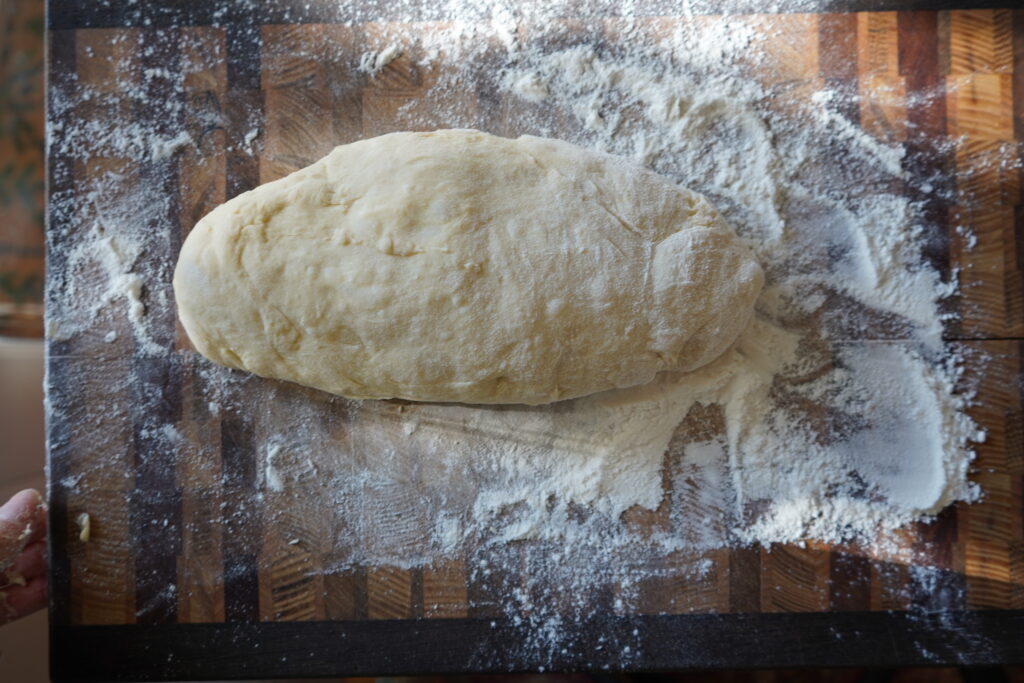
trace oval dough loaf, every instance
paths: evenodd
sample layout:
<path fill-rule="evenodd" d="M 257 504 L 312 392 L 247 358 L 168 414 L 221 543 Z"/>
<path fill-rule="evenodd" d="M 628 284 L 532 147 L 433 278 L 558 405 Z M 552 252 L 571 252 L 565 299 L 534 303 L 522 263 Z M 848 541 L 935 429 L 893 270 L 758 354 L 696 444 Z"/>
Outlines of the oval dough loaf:
<path fill-rule="evenodd" d="M 661 370 L 695 370 L 724 352 L 748 324 L 764 279 L 756 259 L 704 197 L 612 156 L 591 152 L 564 142 L 527 136 L 512 140 L 465 129 L 426 133 L 397 133 L 340 146 L 315 164 L 232 199 L 199 221 L 184 243 L 173 280 L 180 318 L 197 350 L 217 363 L 359 399 L 397 397 L 420 401 L 540 404 L 649 381 Z"/>

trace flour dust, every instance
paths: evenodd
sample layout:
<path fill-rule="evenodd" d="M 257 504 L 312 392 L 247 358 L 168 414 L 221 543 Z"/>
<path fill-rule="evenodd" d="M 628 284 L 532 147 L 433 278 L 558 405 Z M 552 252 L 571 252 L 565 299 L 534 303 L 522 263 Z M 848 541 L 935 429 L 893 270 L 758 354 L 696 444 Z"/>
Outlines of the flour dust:
<path fill-rule="evenodd" d="M 416 481 L 435 552 L 456 552 L 467 539 L 557 541 L 568 546 L 643 547 L 657 553 L 719 547 L 739 543 L 860 540 L 933 514 L 954 501 L 978 496 L 967 480 L 972 441 L 984 438 L 964 413 L 968 398 L 954 393 L 959 365 L 943 342 L 941 303 L 957 286 L 924 261 L 921 246 L 930 231 L 918 206 L 892 189 L 915 181 L 903 172 L 903 152 L 862 132 L 836 111 L 837 93 L 820 90 L 780 107 L 781 95 L 760 77 L 773 68 L 755 19 L 681 22 L 672 32 L 654 32 L 655 22 L 625 20 L 616 27 L 613 47 L 594 47 L 613 40 L 581 41 L 559 26 L 462 27 L 387 38 L 449 65 L 425 97 L 443 102 L 445 93 L 494 91 L 516 113 L 515 129 L 502 133 L 547 135 L 628 157 L 711 197 L 757 253 L 769 276 L 756 321 L 731 351 L 710 366 L 687 376 L 666 375 L 652 385 L 607 393 L 549 407 L 493 409 L 442 405 L 405 405 L 393 440 L 381 447 L 399 455 L 375 472 L 372 465 L 360 475 L 390 481 L 409 453 L 441 465 L 441 476 Z M 635 508 L 676 510 L 675 487 L 663 487 L 665 473 L 699 466 L 709 470 L 701 495 L 731 504 L 706 511 L 718 522 L 687 534 L 688 515 L 671 514 L 672 524 L 654 534 L 639 534 L 622 517 Z M 679 429 L 691 410 L 710 406 L 719 413 L 718 459 L 691 459 Z M 367 481 L 348 478 L 333 483 L 342 507 L 357 500 Z M 420 128 L 429 122 L 410 109 L 398 114 L 397 128 Z M 474 127 L 473 113 L 452 109 L 446 125 Z M 385 561 L 399 564 L 409 555 L 401 548 Z M 379 407 L 362 404 L 352 410 L 377 414 Z"/>
<path fill-rule="evenodd" d="M 888 532 L 980 495 L 968 478 L 973 443 L 985 439 L 964 411 L 972 397 L 956 391 L 961 361 L 943 341 L 943 301 L 957 291 L 955 275 L 942 276 L 922 255 L 933 230 L 920 207 L 896 189 L 926 181 L 906 176 L 902 149 L 872 138 L 839 114 L 840 93 L 775 85 L 770 32 L 754 17 L 690 18 L 671 24 L 633 16 L 627 5 L 595 34 L 558 21 L 557 4 L 466 3 L 438 9 L 445 22 L 400 23 L 401 2 L 391 23 L 377 25 L 363 52 L 322 56 L 340 70 L 373 80 L 401 58 L 436 77 L 385 125 L 394 130 L 465 126 L 503 135 L 544 135 L 627 157 L 711 198 L 756 252 L 768 277 L 752 327 L 718 360 L 692 374 L 665 374 L 650 384 L 541 407 L 452 405 L 310 399 L 316 393 L 246 377 L 198 360 L 196 384 L 211 415 L 230 415 L 253 424 L 260 494 L 270 510 L 264 524 L 303 515 L 326 519 L 319 543 L 332 548 L 332 570 L 384 566 L 422 569 L 463 557 L 471 581 L 492 584 L 496 609 L 521 625 L 524 644 L 572 647 L 573 627 L 606 588 L 609 613 L 634 613 L 644 580 L 669 572 L 700 578 L 720 549 L 757 544 L 858 541 L 870 556 L 903 552 Z M 181 355 L 155 337 L 149 321 L 172 311 L 169 283 L 174 260 L 152 261 L 146 254 L 167 252 L 167 232 L 147 232 L 141 217 L 166 213 L 171 200 L 158 183 L 138 183 L 133 168 L 169 173 L 182 153 L 201 150 L 202 140 L 147 119 L 113 130 L 98 118 L 69 119 L 69 107 L 110 103 L 150 105 L 146 81 L 158 79 L 179 96 L 184 75 L 210 66 L 185 62 L 181 73 L 139 72 L 117 93 L 77 83 L 55 92 L 50 154 L 88 161 L 91 156 L 126 158 L 123 165 L 97 163 L 86 188 L 52 198 L 55 218 L 74 218 L 75 234 L 54 233 L 67 251 L 67 268 L 50 284 L 49 333 L 53 340 L 88 335 L 161 359 Z M 609 648 L 622 663 L 641 647 L 625 632 Z M 86 299 L 78 290 L 81 282 L 102 283 L 103 297 Z M 232 154 L 259 153 L 256 128 Z M 168 104 L 171 119 L 184 115 L 184 96 Z M 465 92 L 491 106 L 465 107 Z M 258 384 L 264 399 L 252 402 L 250 390 Z M 208 128 L 225 125 L 214 111 Z"/>

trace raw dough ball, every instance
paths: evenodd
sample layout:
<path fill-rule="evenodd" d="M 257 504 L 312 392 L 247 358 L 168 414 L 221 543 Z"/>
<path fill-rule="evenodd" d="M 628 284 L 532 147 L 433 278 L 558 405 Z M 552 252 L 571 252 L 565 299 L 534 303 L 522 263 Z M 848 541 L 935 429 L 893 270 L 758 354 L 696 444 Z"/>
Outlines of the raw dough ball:
<path fill-rule="evenodd" d="M 340 146 L 315 164 L 232 199 L 201 219 L 185 241 L 173 279 L 180 318 L 196 349 L 217 363 L 351 397 L 487 403 L 539 404 L 648 382 L 661 370 L 693 370 L 721 355 L 747 325 L 764 279 L 758 263 L 709 202 L 702 196 L 612 156 L 591 152 L 564 142 L 527 136 L 512 140 L 468 130 L 443 130 L 430 133 L 397 133 Z"/>

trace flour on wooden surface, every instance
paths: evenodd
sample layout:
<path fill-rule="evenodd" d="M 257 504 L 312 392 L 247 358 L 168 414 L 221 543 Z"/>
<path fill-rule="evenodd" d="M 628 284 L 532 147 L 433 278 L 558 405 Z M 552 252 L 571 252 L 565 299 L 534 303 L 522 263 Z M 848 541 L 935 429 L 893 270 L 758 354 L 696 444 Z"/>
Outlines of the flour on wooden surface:
<path fill-rule="evenodd" d="M 363 53 L 360 59 L 358 70 L 372 76 L 377 74 L 385 67 L 396 59 L 402 52 L 401 47 L 397 44 L 393 43 L 379 51 L 370 51 Z"/>
<path fill-rule="evenodd" d="M 566 35 L 533 27 L 534 43 L 514 41 L 505 67 L 493 74 L 446 70 L 435 88 L 443 93 L 491 82 L 517 105 L 521 132 L 564 136 L 564 115 L 574 120 L 572 142 L 627 156 L 712 197 L 741 234 L 749 239 L 770 275 L 756 324 L 724 359 L 690 377 L 664 377 L 652 386 L 600 395 L 550 408 L 501 412 L 443 406 L 408 407 L 405 424 L 441 424 L 408 434 L 417 451 L 486 460 L 498 474 L 496 487 L 480 480 L 463 536 L 486 529 L 500 539 L 590 539 L 592 519 L 579 527 L 568 509 L 580 504 L 612 521 L 632 507 L 655 508 L 663 502 L 662 472 L 682 456 L 669 443 L 694 405 L 720 406 L 726 476 L 716 478 L 716 499 L 733 501 L 715 538 L 700 537 L 706 548 L 736 543 L 862 538 L 934 513 L 955 500 L 977 496 L 966 476 L 978 430 L 964 414 L 966 397 L 955 394 L 956 362 L 943 344 L 939 302 L 957 289 L 922 259 L 921 245 L 929 229 L 916 205 L 888 188 L 905 181 L 901 150 L 870 137 L 834 110 L 838 93 L 818 91 L 784 111 L 770 106 L 777 93 L 757 79 L 758 70 L 771 67 L 757 52 L 764 37 L 751 19 L 739 17 L 710 24 L 686 23 L 670 35 L 653 39 L 643 22 L 627 22 L 616 38 L 631 49 L 603 52 L 587 42 L 553 49 Z M 475 43 L 461 27 L 444 53 L 465 56 Z M 694 546 L 685 534 L 667 533 L 655 538 L 667 550 Z M 495 440 L 473 439 L 471 455 L 458 442 L 465 428 Z M 415 128 L 426 123 L 411 112 L 400 123 Z M 473 126 L 454 112 L 449 125 Z M 878 317 L 877 329 L 866 335 L 859 330 Z M 627 544 L 636 539 L 629 531 L 614 537 Z"/>
<path fill-rule="evenodd" d="M 200 362 L 196 381 L 211 416 L 231 415 L 255 426 L 258 483 L 271 510 L 327 511 L 332 523 L 317 527 L 339 570 L 355 566 L 420 567 L 464 555 L 470 579 L 504 587 L 506 613 L 520 619 L 524 639 L 541 649 L 573 643 L 571 618 L 588 609 L 597 586 L 615 586 L 609 611 L 632 613 L 644 579 L 665 572 L 664 558 L 674 557 L 672 571 L 702 576 L 717 549 L 757 543 L 858 540 L 867 554 L 913 562 L 912 553 L 885 533 L 980 493 L 967 477 L 975 443 L 985 437 L 965 414 L 970 392 L 957 393 L 960 360 L 942 340 L 942 300 L 957 291 L 955 277 L 944 277 L 921 256 L 932 230 L 919 206 L 891 190 L 905 183 L 902 150 L 867 135 L 836 112 L 840 94 L 767 85 L 762 76 L 773 69 L 763 26 L 749 17 L 681 22 L 667 34 L 621 5 L 617 27 L 596 38 L 558 20 L 561 3 L 463 3 L 437 10 L 446 21 L 402 24 L 402 2 L 366 52 L 338 66 L 374 78 L 400 57 L 441 74 L 420 95 L 430 111 L 412 101 L 388 124 L 393 130 L 476 126 L 500 135 L 547 135 L 625 156 L 710 197 L 757 252 L 769 278 L 753 325 L 729 353 L 694 374 L 662 376 L 653 384 L 542 407 L 496 407 L 309 400 L 309 394 Z M 98 163 L 76 195 L 53 197 L 54 229 L 67 248 L 67 267 L 49 283 L 48 331 L 56 339 L 94 333 L 111 344 L 130 334 L 138 348 L 158 359 L 173 352 L 155 342 L 148 320 L 166 308 L 172 262 L 155 263 L 145 255 L 167 235 L 149 233 L 140 217 L 170 215 L 168 196 L 132 175 L 142 166 L 165 169 L 200 140 L 150 121 L 112 127 L 101 116 L 50 129 L 50 153 L 86 163 L 94 157 L 123 159 L 123 164 Z M 110 94 L 80 85 L 56 93 L 52 116 L 75 104 L 109 104 Z M 459 98 L 462 93 L 485 93 L 501 114 L 491 119 Z M 641 646 L 622 633 L 609 641 L 620 664 Z M 130 103 L 147 104 L 134 81 L 117 96 Z M 141 74 L 181 87 L 181 77 L 158 70 Z M 237 152 L 258 153 L 255 126 Z M 353 3 L 350 23 L 372 20 Z M 696 15 L 712 8 L 696 1 L 684 5 Z M 168 105 L 170 115 L 181 114 L 182 98 Z M 259 385 L 262 399 L 241 393 Z M 78 232 L 64 235 L 61 218 Z"/>

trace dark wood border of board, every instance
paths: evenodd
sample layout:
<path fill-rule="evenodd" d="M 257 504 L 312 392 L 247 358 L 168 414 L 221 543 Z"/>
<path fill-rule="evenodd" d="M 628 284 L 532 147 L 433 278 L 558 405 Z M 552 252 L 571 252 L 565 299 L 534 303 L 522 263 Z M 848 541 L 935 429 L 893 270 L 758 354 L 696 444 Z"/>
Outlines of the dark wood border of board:
<path fill-rule="evenodd" d="M 53 641 L 52 624 L 57 623 L 65 624 L 71 621 L 70 582 L 70 563 L 66 547 L 55 540 L 69 537 L 67 511 L 63 504 L 54 502 L 66 500 L 65 480 L 70 473 L 70 424 L 47 415 L 46 425 L 48 502 L 47 521 L 47 543 L 48 567 L 50 640 Z M 66 125 L 73 115 L 73 109 L 56 107 L 54 100 L 57 90 L 71 88 L 75 74 L 75 58 L 76 44 L 74 31 L 49 32 L 46 49 L 47 133 L 54 122 Z M 66 267 L 67 255 L 64 246 L 68 234 L 58 227 L 52 214 L 53 197 L 56 193 L 69 191 L 73 185 L 73 160 L 65 156 L 46 154 L 46 264 L 49 272 Z M 54 358 L 68 355 L 70 341 L 46 340 L 46 378 L 44 388 L 49 402 L 56 387 L 67 387 L 64 364 L 52 362 Z M 51 312 L 59 305 L 48 283 L 45 291 L 46 305 Z"/>
<path fill-rule="evenodd" d="M 197 4 L 192 0 L 163 0 L 151 4 L 117 0 L 107 3 L 100 3 L 93 0 L 48 0 L 47 24 L 50 30 L 109 27 L 168 27 L 213 24 L 227 26 L 237 22 L 263 24 L 341 23 L 351 19 L 338 4 L 325 2 L 311 3 L 288 0 L 235 0 Z M 836 13 L 876 11 L 1018 8 L 1020 0 L 822 0 L 819 13 Z M 431 0 L 413 0 L 401 3 L 377 2 L 370 0 L 359 9 L 363 16 L 372 16 L 383 22 L 401 18 L 419 21 L 435 21 L 447 18 L 441 5 Z M 715 14 L 783 13 L 807 9 L 788 10 L 774 5 L 766 10 L 761 0 L 721 0 L 715 6 Z M 635 13 L 644 16 L 657 16 L 665 14 L 678 4 L 675 0 L 642 0 L 635 5 Z M 614 16 L 614 12 L 598 12 L 595 16 Z"/>
<path fill-rule="evenodd" d="M 62 655 L 50 661 L 53 681 L 145 681 L 390 675 L 602 670 L 639 672 L 722 667 L 809 667 L 983 665 L 1024 663 L 1024 609 L 930 613 L 868 612 L 643 616 L 603 618 L 562 627 L 572 642 L 564 648 L 517 650 L 516 625 L 504 619 L 450 619 L 399 621 L 273 622 L 262 623 L 59 627 L 55 630 L 51 651 Z M 632 644 L 623 658 L 624 643 Z"/>

